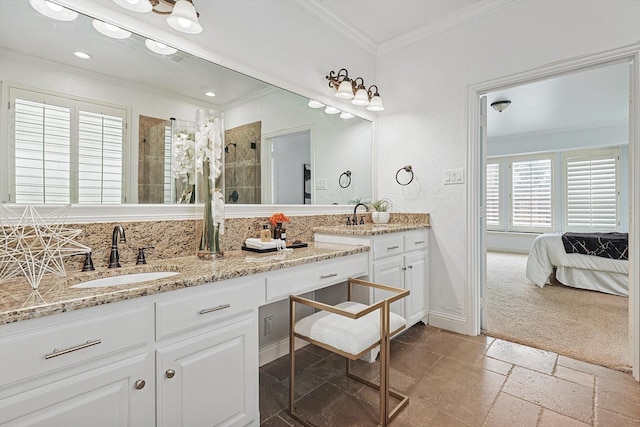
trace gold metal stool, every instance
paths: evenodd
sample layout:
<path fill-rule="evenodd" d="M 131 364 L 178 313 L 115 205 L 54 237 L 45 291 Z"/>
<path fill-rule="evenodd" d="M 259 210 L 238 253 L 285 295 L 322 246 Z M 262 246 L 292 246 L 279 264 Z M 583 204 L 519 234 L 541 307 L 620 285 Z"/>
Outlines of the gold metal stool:
<path fill-rule="evenodd" d="M 293 295 L 290 298 L 290 331 L 289 335 L 290 367 L 289 411 L 292 418 L 308 427 L 315 426 L 304 419 L 295 411 L 295 337 L 300 338 L 313 344 L 347 358 L 346 363 L 346 376 L 380 391 L 379 416 L 380 426 L 386 426 L 408 403 L 408 397 L 389 389 L 389 364 L 390 358 L 389 339 L 406 327 L 406 319 L 390 311 L 390 304 L 409 295 L 409 291 L 358 279 L 348 278 L 347 283 L 348 293 L 346 301 L 334 306 Z M 380 385 L 354 374 L 350 371 L 351 361 L 359 358 L 379 345 L 380 347 Z M 362 285 L 393 293 L 394 295 L 370 305 L 366 305 L 351 301 L 352 284 Z M 296 302 L 320 310 L 296 322 Z M 389 395 L 401 401 L 390 411 L 389 407 Z M 373 313 L 379 309 L 379 316 Z"/>

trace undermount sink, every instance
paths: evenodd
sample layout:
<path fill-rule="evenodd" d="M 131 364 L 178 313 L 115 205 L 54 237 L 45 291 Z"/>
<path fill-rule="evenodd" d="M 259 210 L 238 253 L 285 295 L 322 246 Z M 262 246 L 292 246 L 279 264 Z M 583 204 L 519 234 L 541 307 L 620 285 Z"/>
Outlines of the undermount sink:
<path fill-rule="evenodd" d="M 95 288 L 128 285 L 153 280 L 161 279 L 173 276 L 179 274 L 178 272 L 169 272 L 162 271 L 158 272 L 146 272 L 142 273 L 126 274 L 85 281 L 71 286 L 71 288 Z"/>

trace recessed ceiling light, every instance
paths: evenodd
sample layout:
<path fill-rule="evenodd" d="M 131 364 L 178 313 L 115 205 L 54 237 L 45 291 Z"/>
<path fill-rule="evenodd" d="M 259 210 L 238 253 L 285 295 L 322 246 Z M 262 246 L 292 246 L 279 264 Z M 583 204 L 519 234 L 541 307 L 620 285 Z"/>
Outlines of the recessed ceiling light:
<path fill-rule="evenodd" d="M 308 107 L 313 108 L 315 109 L 324 107 L 325 105 L 317 101 L 313 100 L 309 100 L 308 105 Z"/>
<path fill-rule="evenodd" d="M 341 112 L 340 110 L 334 107 L 328 106 L 324 110 L 326 114 L 331 114 L 329 115 L 337 114 Z"/>
<path fill-rule="evenodd" d="M 341 119 L 349 119 L 354 118 L 354 115 L 346 112 L 342 112 L 340 116 Z"/>
<path fill-rule="evenodd" d="M 73 21 L 78 17 L 78 13 L 69 9 L 63 7 L 59 5 L 46 0 L 29 0 L 29 2 L 34 9 L 40 13 L 48 17 L 56 20 L 65 21 Z"/>
<path fill-rule="evenodd" d="M 74 52 L 74 55 L 79 58 L 84 59 L 90 59 L 93 57 L 89 54 L 84 52 L 79 51 L 75 51 L 77 52 Z"/>
<path fill-rule="evenodd" d="M 214 97 L 216 96 L 214 92 L 210 91 L 209 91 L 204 94 L 209 97 Z"/>
<path fill-rule="evenodd" d="M 92 22 L 93 27 L 99 32 L 104 35 L 111 38 L 118 39 L 125 39 L 131 37 L 131 32 L 128 31 L 111 24 L 95 19 Z"/>
<path fill-rule="evenodd" d="M 153 7 L 151 3 L 147 0 L 113 0 L 116 4 L 129 10 L 137 12 L 144 13 L 152 11 Z"/>
<path fill-rule="evenodd" d="M 177 49 L 156 41 L 155 40 L 147 39 L 145 42 L 146 47 L 153 52 L 162 55 L 170 55 L 176 53 Z"/>

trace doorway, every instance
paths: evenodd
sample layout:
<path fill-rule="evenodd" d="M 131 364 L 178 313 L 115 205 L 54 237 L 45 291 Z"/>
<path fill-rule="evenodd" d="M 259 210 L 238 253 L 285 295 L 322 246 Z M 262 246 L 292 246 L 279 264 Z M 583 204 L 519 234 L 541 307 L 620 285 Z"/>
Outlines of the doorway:
<path fill-rule="evenodd" d="M 638 299 L 639 284 L 637 279 L 639 260 L 638 253 L 640 233 L 639 228 L 640 222 L 633 211 L 640 201 L 640 197 L 635 189 L 640 188 L 640 178 L 638 168 L 640 157 L 639 148 L 640 138 L 638 130 L 640 122 L 632 107 L 637 104 L 639 96 L 636 87 L 638 80 L 638 66 L 639 50 L 637 46 L 627 48 L 561 63 L 506 78 L 471 86 L 469 90 L 469 156 L 468 161 L 469 175 L 468 198 L 469 202 L 468 217 L 468 256 L 467 260 L 468 282 L 467 292 L 470 303 L 467 309 L 470 331 L 474 335 L 480 332 L 482 313 L 482 292 L 486 283 L 486 248 L 485 233 L 484 178 L 486 163 L 486 141 L 477 129 L 482 129 L 483 122 L 480 114 L 475 113 L 481 109 L 485 94 L 499 90 L 570 73 L 622 62 L 629 63 L 631 101 L 629 115 L 630 119 L 629 130 L 629 235 L 631 257 L 629 261 L 630 266 L 629 283 L 629 315 L 632 326 L 631 342 L 633 374 L 636 379 L 640 380 L 639 366 L 640 362 L 640 303 Z"/>

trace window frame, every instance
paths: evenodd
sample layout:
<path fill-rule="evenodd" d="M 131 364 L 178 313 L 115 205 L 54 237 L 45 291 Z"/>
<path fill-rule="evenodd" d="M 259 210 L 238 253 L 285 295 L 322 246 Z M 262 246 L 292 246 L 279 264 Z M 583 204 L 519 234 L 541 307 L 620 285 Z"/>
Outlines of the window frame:
<path fill-rule="evenodd" d="M 6 169 L 4 183 L 0 188 L 2 200 L 16 204 L 15 160 L 16 148 L 15 138 L 16 98 L 36 102 L 63 106 L 71 109 L 70 125 L 70 143 L 71 147 L 70 160 L 70 174 L 69 203 L 78 205 L 78 156 L 79 134 L 78 124 L 80 111 L 84 111 L 93 113 L 100 112 L 104 114 L 122 118 L 122 144 L 121 177 L 122 181 L 120 202 L 118 204 L 126 203 L 127 197 L 130 192 L 129 184 L 130 152 L 130 120 L 131 112 L 129 107 L 99 101 L 67 94 L 4 82 L 2 86 L 5 102 L 7 102 L 8 108 L 3 116 L 6 130 L 4 147 L 0 147 L 0 152 L 5 154 L 4 166 Z"/>

